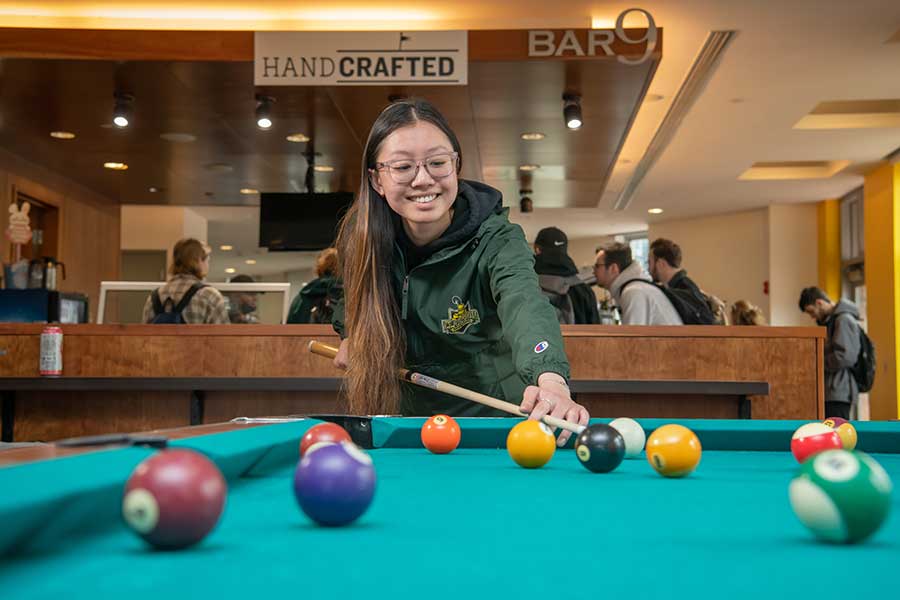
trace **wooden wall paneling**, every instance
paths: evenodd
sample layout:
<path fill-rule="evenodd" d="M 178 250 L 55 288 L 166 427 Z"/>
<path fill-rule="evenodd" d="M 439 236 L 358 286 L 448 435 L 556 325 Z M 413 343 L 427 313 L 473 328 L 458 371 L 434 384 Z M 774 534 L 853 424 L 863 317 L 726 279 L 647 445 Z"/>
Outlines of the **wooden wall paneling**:
<path fill-rule="evenodd" d="M 189 392 L 17 392 L 16 397 L 16 411 L 14 437 L 15 441 L 50 441 L 70 437 L 108 433 L 120 433 L 137 432 L 166 427 L 176 427 L 189 425 Z"/>
<path fill-rule="evenodd" d="M 333 414 L 341 412 L 338 402 L 338 394 L 328 392 L 259 392 L 255 393 L 235 392 L 206 392 L 205 400 L 204 423 L 216 423 L 225 422 L 237 417 L 254 417 L 323 414 Z"/>
<path fill-rule="evenodd" d="M 0 374 L 5 377 L 37 377 L 39 373 L 39 364 L 40 348 L 39 335 L 0 335 Z"/>

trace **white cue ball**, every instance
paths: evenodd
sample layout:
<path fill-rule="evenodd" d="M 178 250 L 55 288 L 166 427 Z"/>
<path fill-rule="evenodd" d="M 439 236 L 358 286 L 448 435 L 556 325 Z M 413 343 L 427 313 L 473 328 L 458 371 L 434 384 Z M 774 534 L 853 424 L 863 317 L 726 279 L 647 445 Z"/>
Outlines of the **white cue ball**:
<path fill-rule="evenodd" d="M 625 445 L 625 458 L 634 458 L 640 455 L 644 448 L 646 440 L 646 436 L 644 430 L 638 422 L 630 418 L 617 418 L 608 424 L 618 431 L 624 439 Z"/>

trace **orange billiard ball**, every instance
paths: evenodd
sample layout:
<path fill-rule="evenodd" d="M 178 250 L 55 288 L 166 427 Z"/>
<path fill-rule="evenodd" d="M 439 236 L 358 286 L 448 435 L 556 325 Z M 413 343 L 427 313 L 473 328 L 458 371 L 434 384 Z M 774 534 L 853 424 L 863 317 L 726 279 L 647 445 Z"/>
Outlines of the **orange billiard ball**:
<path fill-rule="evenodd" d="M 661 475 L 674 478 L 688 475 L 696 468 L 700 461 L 702 453 L 702 448 L 699 440 L 695 433 L 688 428 L 677 424 L 669 424 L 656 429 L 647 440 L 646 449 L 646 455 L 649 463 Z"/>
<path fill-rule="evenodd" d="M 546 464 L 553 457 L 556 447 L 556 442 L 552 430 L 544 423 L 534 420 L 526 420 L 519 423 L 510 430 L 507 439 L 507 449 L 510 456 L 517 464 L 525 468 L 539 468 Z"/>
<path fill-rule="evenodd" d="M 439 414 L 428 419 L 423 425 L 421 432 L 421 440 L 425 448 L 436 454 L 443 454 L 450 453 L 458 447 L 461 437 L 461 432 L 458 423 L 450 416 Z"/>

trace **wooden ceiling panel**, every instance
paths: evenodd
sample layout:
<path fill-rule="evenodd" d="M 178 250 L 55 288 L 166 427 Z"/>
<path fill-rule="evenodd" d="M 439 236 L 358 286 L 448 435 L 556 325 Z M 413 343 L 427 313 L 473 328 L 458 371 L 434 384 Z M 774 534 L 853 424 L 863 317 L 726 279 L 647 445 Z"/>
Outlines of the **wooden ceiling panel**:
<path fill-rule="evenodd" d="M 518 164 L 542 164 L 542 171 L 532 177 L 543 192 L 534 196 L 538 208 L 545 197 L 550 205 L 595 206 L 632 118 L 646 90 L 656 62 L 630 68 L 613 60 L 573 61 L 472 62 L 469 66 L 469 85 L 421 87 L 387 86 L 254 88 L 251 62 L 196 62 L 6 59 L 0 61 L 0 145 L 31 161 L 55 170 L 117 202 L 243 205 L 259 202 L 256 196 L 241 195 L 238 190 L 249 187 L 265 191 L 305 191 L 308 151 L 316 152 L 316 164 L 334 167 L 333 173 L 316 173 L 316 184 L 321 190 L 357 189 L 360 157 L 370 126 L 392 95 L 423 97 L 435 103 L 448 119 L 463 144 L 463 176 L 478 179 L 497 177 L 498 169 L 513 169 L 497 184 L 518 193 Z M 585 123 L 580 131 L 568 131 L 563 124 L 561 95 L 566 89 L 581 92 Z M 116 89 L 135 95 L 133 125 L 124 131 L 110 126 Z M 273 129 L 265 132 L 255 126 L 255 94 L 273 95 Z M 128 162 L 130 170 L 116 173 L 102 168 L 103 161 Z M 164 133 L 190 134 L 195 140 L 184 144 L 159 138 Z M 78 138 L 64 142 L 48 137 L 52 130 L 73 131 Z M 540 131 L 548 136 L 541 142 L 527 142 L 519 138 L 524 131 Z M 308 143 L 289 143 L 284 137 L 299 132 L 313 139 Z"/>

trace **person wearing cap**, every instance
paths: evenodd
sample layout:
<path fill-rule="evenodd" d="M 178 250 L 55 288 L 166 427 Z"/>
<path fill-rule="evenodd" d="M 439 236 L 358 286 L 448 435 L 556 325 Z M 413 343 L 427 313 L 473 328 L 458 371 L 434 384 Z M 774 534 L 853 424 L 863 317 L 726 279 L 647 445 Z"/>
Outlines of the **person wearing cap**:
<path fill-rule="evenodd" d="M 257 312 L 257 298 L 258 294 L 255 292 L 230 292 L 225 295 L 228 308 L 228 315 L 229 319 L 232 324 L 252 324 L 259 323 L 259 318 Z M 240 274 L 231 278 L 229 283 L 254 283 L 255 281 L 250 275 Z"/>
<path fill-rule="evenodd" d="M 574 262 L 568 254 L 568 240 L 566 234 L 556 227 L 548 227 L 539 231 L 534 242 L 535 268 L 542 291 L 556 310 L 558 319 L 561 324 L 600 324 L 596 298 L 592 290 L 578 276 L 578 271 Z"/>

